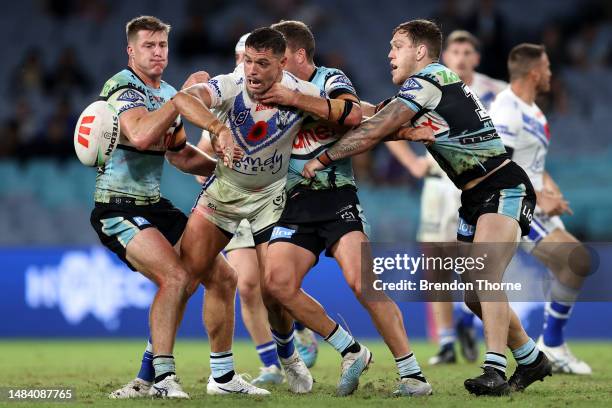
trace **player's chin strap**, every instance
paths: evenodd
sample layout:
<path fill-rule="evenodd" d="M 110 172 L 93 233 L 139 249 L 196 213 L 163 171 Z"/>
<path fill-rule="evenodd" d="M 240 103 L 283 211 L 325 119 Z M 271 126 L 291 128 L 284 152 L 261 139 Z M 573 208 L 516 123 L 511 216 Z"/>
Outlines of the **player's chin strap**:
<path fill-rule="evenodd" d="M 328 121 L 336 122 L 342 126 L 352 110 L 354 105 L 352 101 L 348 100 L 338 99 L 331 99 L 327 98 L 326 100 L 328 105 Z"/>

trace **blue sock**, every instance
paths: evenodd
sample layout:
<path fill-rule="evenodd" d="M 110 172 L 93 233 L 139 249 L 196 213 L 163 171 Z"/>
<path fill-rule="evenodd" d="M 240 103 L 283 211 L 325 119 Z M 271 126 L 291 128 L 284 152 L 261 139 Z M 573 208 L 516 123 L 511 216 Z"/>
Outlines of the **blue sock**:
<path fill-rule="evenodd" d="M 474 326 L 474 315 L 472 311 L 464 304 L 463 303 L 459 311 L 459 321 L 462 326 L 465 327 L 469 328 Z"/>
<path fill-rule="evenodd" d="M 545 311 L 545 315 L 543 333 L 543 340 L 545 345 L 551 347 L 556 347 L 562 345 L 564 342 L 563 330 L 570 316 L 573 305 L 571 304 L 553 301 L 546 304 Z"/>
<path fill-rule="evenodd" d="M 518 365 L 528 365 L 534 362 L 537 358 L 539 354 L 539 350 L 536 346 L 536 343 L 530 338 L 527 343 L 516 349 L 512 350 L 512 353 Z"/>
<path fill-rule="evenodd" d="M 278 357 L 277 351 L 277 347 L 274 341 L 266 343 L 256 346 L 256 349 L 259 355 L 259 357 L 265 368 L 274 365 L 280 368 L 280 363 Z"/>
<path fill-rule="evenodd" d="M 336 326 L 332 332 L 323 340 L 327 341 L 330 344 L 340 353 L 344 355 L 344 352 L 350 347 L 357 343 L 352 336 L 337 323 Z"/>
<path fill-rule="evenodd" d="M 495 369 L 502 374 L 505 375 L 507 364 L 507 360 L 505 355 L 499 353 L 493 352 L 486 352 L 485 359 L 483 367 L 491 367 Z"/>
<path fill-rule="evenodd" d="M 137 376 L 140 379 L 149 382 L 153 382 L 155 378 L 155 371 L 153 365 L 153 350 L 151 338 L 149 338 L 146 349 L 143 355 L 140 370 Z"/>
<path fill-rule="evenodd" d="M 426 381 L 423 375 L 419 365 L 412 352 L 407 355 L 396 359 L 395 360 L 399 372 L 400 378 L 414 378 L 424 382 Z"/>
<path fill-rule="evenodd" d="M 231 350 L 223 352 L 210 352 L 210 364 L 212 377 L 218 382 L 225 383 L 229 381 L 233 377 L 234 373 L 234 367 L 233 354 Z"/>
<path fill-rule="evenodd" d="M 454 327 L 449 329 L 442 329 L 438 334 L 439 340 L 439 344 L 441 348 L 452 348 L 456 339 L 456 335 Z"/>
<path fill-rule="evenodd" d="M 277 347 L 278 356 L 285 359 L 291 357 L 294 353 L 295 349 L 294 344 L 294 331 L 292 327 L 290 333 L 286 334 L 281 334 L 272 329 L 272 335 Z"/>
<path fill-rule="evenodd" d="M 294 325 L 294 329 L 298 331 L 301 331 L 305 329 L 306 327 L 301 323 L 297 321 L 295 321 Z"/>

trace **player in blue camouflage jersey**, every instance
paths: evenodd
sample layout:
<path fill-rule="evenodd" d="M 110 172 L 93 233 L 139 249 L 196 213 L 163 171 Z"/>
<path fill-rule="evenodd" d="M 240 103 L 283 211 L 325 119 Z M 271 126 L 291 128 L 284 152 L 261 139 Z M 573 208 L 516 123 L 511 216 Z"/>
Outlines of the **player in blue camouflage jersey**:
<path fill-rule="evenodd" d="M 427 147 L 429 151 L 458 188 L 462 190 L 459 224 L 457 239 L 468 242 L 504 244 L 494 247 L 495 262 L 488 261 L 486 267 L 488 281 L 500 282 L 516 248 L 517 236 L 528 234 L 535 203 L 535 193 L 528 176 L 518 165 L 510 160 L 491 120 L 478 98 L 460 79 L 457 74 L 438 63 L 442 42 L 442 34 L 436 24 L 426 20 L 414 20 L 402 24 L 394 30 L 389 56 L 393 83 L 401 86 L 397 97 L 358 128 L 349 132 L 337 143 L 307 164 L 304 169 L 305 176 L 313 177 L 315 172 L 333 165 L 335 161 L 366 151 L 378 142 L 395 133 L 406 123 L 432 128 L 436 140 Z M 469 392 L 478 395 L 505 395 L 518 383 L 522 389 L 552 373 L 550 363 L 525 332 L 519 320 L 504 297 L 493 302 L 482 301 L 483 292 L 466 292 L 466 303 L 483 321 L 487 349 L 482 375 L 465 381 L 464 385 Z M 508 345 L 520 367 L 507 382 L 505 374 L 507 362 L 504 353 Z M 471 246 L 472 257 L 481 246 Z"/>
<path fill-rule="evenodd" d="M 187 143 L 178 114 L 198 101 L 186 95 L 181 95 L 173 101 L 177 91 L 160 79 L 167 64 L 169 26 L 155 17 L 143 16 L 132 20 L 126 26 L 128 61 L 128 67 L 112 77 L 105 85 L 100 96 L 115 108 L 119 116 L 121 132 L 117 147 L 106 164 L 98 169 L 91 222 L 102 243 L 115 253 L 132 269 L 138 271 L 157 284 L 159 288 L 150 310 L 151 345 L 143 358 L 152 360 L 153 370 L 140 374 L 138 378 L 111 394 L 110 398 L 126 398 L 147 396 L 170 398 L 189 398 L 181 388 L 175 373 L 174 359 L 172 355 L 176 332 L 187 300 L 201 279 L 206 283 L 221 281 L 235 282 L 234 272 L 222 257 L 216 258 L 212 273 L 205 277 L 196 277 L 185 267 L 178 254 L 178 246 L 188 218 L 159 193 L 164 157 L 183 171 L 207 175 L 214 169 L 216 162 Z M 212 293 L 234 290 L 221 285 L 212 285 Z M 207 120 L 212 124 L 216 119 L 209 111 L 195 124 Z M 217 142 L 215 148 L 219 151 L 222 143 Z M 184 107 L 179 107 L 173 102 L 179 102 Z"/>
<path fill-rule="evenodd" d="M 306 119 L 293 144 L 286 189 L 288 196 L 282 216 L 273 231 L 268 250 L 264 290 L 265 299 L 270 311 L 270 322 L 280 350 L 291 345 L 291 329 L 292 317 L 278 312 L 281 304 L 295 318 L 325 338 L 342 356 L 342 371 L 336 393 L 341 396 L 350 395 L 357 389 L 361 375 L 368 367 L 373 357 L 368 348 L 360 344 L 343 328 L 328 316 L 320 304 L 300 289 L 304 277 L 316 263 L 322 250 L 337 260 L 346 280 L 358 299 L 367 310 L 395 358 L 401 379 L 394 395 L 427 395 L 431 393 L 431 387 L 424 378 L 409 346 L 399 307 L 389 299 L 373 301 L 365 297 L 361 290 L 361 257 L 357 256 L 363 244 L 368 242 L 369 227 L 359 203 L 350 158 L 340 160 L 311 180 L 302 176 L 303 167 L 306 162 L 334 144 L 346 129 L 361 123 L 361 107 L 352 83 L 341 70 L 314 66 L 315 41 L 312 33 L 305 24 L 295 21 L 284 21 L 271 26 L 283 33 L 287 41 L 287 68 L 298 77 L 316 84 L 330 99 L 298 95 L 280 87 L 273 88 L 263 96 L 262 102 L 291 106 L 311 112 L 328 120 Z"/>

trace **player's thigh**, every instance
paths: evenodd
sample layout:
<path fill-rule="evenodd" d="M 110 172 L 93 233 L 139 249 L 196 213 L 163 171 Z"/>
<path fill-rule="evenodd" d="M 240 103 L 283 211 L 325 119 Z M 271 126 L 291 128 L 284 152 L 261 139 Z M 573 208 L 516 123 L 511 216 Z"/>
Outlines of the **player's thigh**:
<path fill-rule="evenodd" d="M 485 269 L 487 276 L 483 277 L 496 281 L 500 281 L 517 248 L 519 233 L 519 225 L 516 220 L 505 215 L 497 213 L 487 213 L 479 216 L 476 226 L 474 238 L 470 253 L 472 258 L 476 259 L 480 258 L 485 260 Z"/>
<path fill-rule="evenodd" d="M 267 289 L 276 289 L 281 288 L 296 289 L 300 287 L 303 279 L 307 272 L 315 265 L 317 258 L 311 251 L 289 242 L 275 242 L 267 247 L 264 283 Z"/>
<path fill-rule="evenodd" d="M 205 275 L 210 272 L 212 266 L 217 256 L 229 241 L 228 236 L 204 216 L 199 213 L 194 211 L 189 218 L 182 237 L 180 254 L 184 264 L 191 274 L 198 276 L 205 281 Z"/>
<path fill-rule="evenodd" d="M 351 231 L 342 236 L 331 248 L 330 252 L 337 261 L 347 282 L 353 291 L 361 293 L 361 285 L 363 279 L 372 278 L 374 274 L 368 272 L 372 271 L 372 259 L 371 248 L 367 237 L 362 231 Z M 363 276 L 362 271 L 369 271 Z"/>
<path fill-rule="evenodd" d="M 159 285 L 169 278 L 183 278 L 186 272 L 176 251 L 167 239 L 155 228 L 148 228 L 138 232 L 130 241 L 126 247 L 126 259 L 140 272 Z"/>

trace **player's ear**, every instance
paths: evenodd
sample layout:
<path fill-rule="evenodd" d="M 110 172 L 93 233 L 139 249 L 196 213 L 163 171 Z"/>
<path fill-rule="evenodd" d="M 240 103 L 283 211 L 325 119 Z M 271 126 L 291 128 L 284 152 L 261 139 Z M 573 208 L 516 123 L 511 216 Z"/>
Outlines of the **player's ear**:
<path fill-rule="evenodd" d="M 419 44 L 417 47 L 417 52 L 416 57 L 418 62 L 419 61 L 426 57 L 428 53 L 427 47 L 423 44 Z"/>
<path fill-rule="evenodd" d="M 478 52 L 476 52 L 475 55 L 475 68 L 479 66 L 480 65 L 481 57 L 480 53 Z"/>
<path fill-rule="evenodd" d="M 130 46 L 129 42 L 126 48 L 126 51 L 128 55 L 130 58 L 134 56 L 134 51 L 131 45 Z"/>
<path fill-rule="evenodd" d="M 280 64 L 283 69 L 286 67 L 287 59 L 287 58 L 284 54 L 280 59 Z"/>

